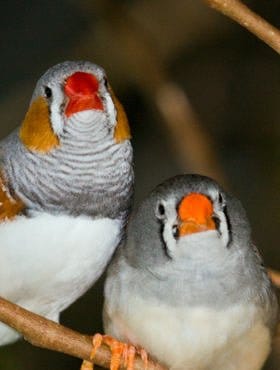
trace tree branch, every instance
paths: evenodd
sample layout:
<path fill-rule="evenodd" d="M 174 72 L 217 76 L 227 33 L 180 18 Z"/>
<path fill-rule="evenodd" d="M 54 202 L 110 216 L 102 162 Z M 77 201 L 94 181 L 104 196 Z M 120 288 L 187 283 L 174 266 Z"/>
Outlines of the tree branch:
<path fill-rule="evenodd" d="M 163 81 L 154 92 L 154 96 L 157 107 L 159 111 L 162 115 L 165 121 L 166 128 L 169 134 L 168 136 L 179 163 L 184 171 L 204 174 L 214 178 L 225 186 L 227 182 L 223 172 L 219 165 L 214 148 L 213 142 L 199 121 L 190 103 L 186 94 L 180 86 L 175 83 Z"/>
<path fill-rule="evenodd" d="M 22 308 L 0 297 L 0 321 L 6 324 L 21 333 L 28 342 L 35 346 L 64 353 L 78 358 L 90 361 L 90 356 L 92 348 L 92 337 L 90 336 L 81 334 L 68 328 Z M 97 351 L 94 359 L 94 363 L 99 366 L 110 369 L 111 350 L 103 343 Z M 134 370 L 141 370 L 145 368 L 145 366 L 139 355 L 135 358 Z M 149 360 L 147 370 L 166 370 L 165 368 Z M 125 369 L 123 361 L 121 364 L 121 369 Z"/>
<path fill-rule="evenodd" d="M 232 19 L 248 30 L 262 40 L 272 48 L 278 53 L 280 54 L 280 31 L 258 15 L 251 10 L 239 0 L 204 0 L 208 5 Z"/>

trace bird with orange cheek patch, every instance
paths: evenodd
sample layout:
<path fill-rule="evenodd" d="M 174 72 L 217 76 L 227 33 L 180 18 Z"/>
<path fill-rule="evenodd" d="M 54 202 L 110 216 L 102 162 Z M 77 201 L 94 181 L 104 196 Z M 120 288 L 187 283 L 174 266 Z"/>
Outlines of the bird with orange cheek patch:
<path fill-rule="evenodd" d="M 130 142 L 130 133 L 126 114 L 108 84 L 104 69 L 92 63 L 82 61 L 74 62 L 69 61 L 57 65 L 49 69 L 39 80 L 36 86 L 27 112 L 21 126 L 0 143 L 0 295 L 9 300 L 23 307 L 58 322 L 60 313 L 86 291 L 101 274 L 123 236 L 133 191 L 132 148 Z M 17 332 L 0 323 L 0 345 L 9 343 L 20 337 Z"/>
<path fill-rule="evenodd" d="M 111 369 L 117 370 L 124 352 L 129 361 L 128 370 L 133 370 L 132 346 L 141 347 L 169 369 L 178 370 L 260 370 L 269 354 L 272 336 L 277 320 L 278 302 L 260 256 L 252 243 L 249 224 L 244 209 L 238 200 L 224 191 L 214 180 L 198 175 L 181 175 L 168 180 L 157 187 L 143 202 L 136 213 L 131 217 L 126 241 L 119 249 L 109 269 L 105 287 L 104 320 L 106 337 L 94 337 L 94 351 L 102 341 L 116 350 L 114 365 Z M 127 356 L 127 345 L 120 343 L 108 335 L 130 343 L 130 352 Z"/>

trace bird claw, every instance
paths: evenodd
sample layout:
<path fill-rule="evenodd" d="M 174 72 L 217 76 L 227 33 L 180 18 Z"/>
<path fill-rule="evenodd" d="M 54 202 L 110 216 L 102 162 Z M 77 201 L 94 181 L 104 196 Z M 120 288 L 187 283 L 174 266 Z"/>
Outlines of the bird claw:
<path fill-rule="evenodd" d="M 93 347 L 91 351 L 90 358 L 91 361 L 83 360 L 80 370 L 94 370 L 94 364 L 92 361 L 94 359 L 96 352 L 101 345 L 103 341 L 103 336 L 100 334 L 98 333 L 93 336 L 92 341 Z"/>
<path fill-rule="evenodd" d="M 82 365 L 81 364 L 80 370 L 93 370 L 94 368 L 94 364 L 92 362 L 85 360 L 83 360 Z"/>
<path fill-rule="evenodd" d="M 126 370 L 134 370 L 134 364 L 136 353 L 140 356 L 144 364 L 144 369 L 146 370 L 148 367 L 148 356 L 146 351 L 142 348 L 133 346 L 134 345 L 124 343 L 117 340 L 112 337 L 107 335 L 95 334 L 92 341 L 93 343 L 93 347 L 90 356 L 90 360 L 93 361 L 97 350 L 102 344 L 106 344 L 111 350 L 111 355 L 110 370 L 119 370 L 122 361 Z M 94 365 L 91 361 L 84 360 L 80 370 L 94 370 Z"/>

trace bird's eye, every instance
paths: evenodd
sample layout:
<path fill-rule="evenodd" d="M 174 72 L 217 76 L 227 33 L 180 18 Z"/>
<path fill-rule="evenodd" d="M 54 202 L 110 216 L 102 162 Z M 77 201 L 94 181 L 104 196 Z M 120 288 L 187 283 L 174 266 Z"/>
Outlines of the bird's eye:
<path fill-rule="evenodd" d="M 49 99 L 52 97 L 52 91 L 50 87 L 46 86 L 44 90 L 45 96 L 48 100 Z"/>
<path fill-rule="evenodd" d="M 177 225 L 173 225 L 172 230 L 172 234 L 175 239 L 179 237 L 179 229 Z"/>
<path fill-rule="evenodd" d="M 165 209 L 163 204 L 161 202 L 158 206 L 158 215 L 161 217 L 165 215 Z"/>

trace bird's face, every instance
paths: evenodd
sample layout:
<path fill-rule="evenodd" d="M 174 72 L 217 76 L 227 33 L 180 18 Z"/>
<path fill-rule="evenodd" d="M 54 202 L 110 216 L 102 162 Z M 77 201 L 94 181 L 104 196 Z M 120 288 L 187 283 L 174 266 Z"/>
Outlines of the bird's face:
<path fill-rule="evenodd" d="M 20 137 L 23 143 L 31 150 L 37 150 L 41 152 L 47 152 L 60 145 L 60 137 L 63 133 L 69 122 L 88 125 L 91 123 L 96 126 L 99 123 L 104 126 L 103 128 L 111 132 L 116 141 L 119 142 L 130 138 L 130 134 L 127 119 L 122 107 L 114 95 L 111 89 L 108 85 L 106 76 L 104 70 L 98 66 L 89 62 L 67 62 L 57 65 L 48 70 L 39 80 L 34 91 L 31 101 L 29 109 L 21 126 Z"/>
<path fill-rule="evenodd" d="M 189 249 L 195 248 L 195 245 L 208 244 L 209 249 L 213 243 L 222 245 L 220 247 L 227 247 L 230 240 L 230 225 L 227 213 L 227 207 L 224 195 L 217 189 L 213 188 L 208 191 L 191 191 L 183 194 L 178 201 L 171 193 L 169 197 L 158 200 L 154 212 L 160 224 L 161 239 L 165 246 L 166 254 L 172 259 L 186 254 L 189 255 L 196 252 Z"/>
<path fill-rule="evenodd" d="M 190 261 L 195 261 L 196 265 L 214 264 L 221 263 L 231 255 L 239 253 L 239 248 L 247 248 L 251 241 L 250 229 L 244 209 L 238 200 L 223 191 L 216 182 L 206 177 L 198 175 L 180 175 L 166 181 L 154 189 L 141 205 L 131 221 L 128 231 L 128 241 L 126 245 L 126 254 L 132 265 L 152 268 L 157 266 L 178 265 L 179 262 L 184 269 Z"/>

